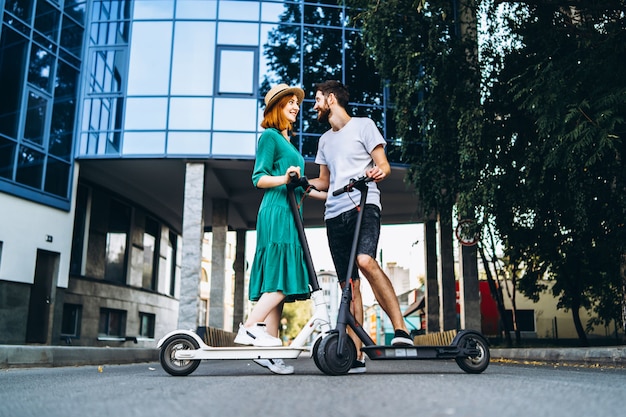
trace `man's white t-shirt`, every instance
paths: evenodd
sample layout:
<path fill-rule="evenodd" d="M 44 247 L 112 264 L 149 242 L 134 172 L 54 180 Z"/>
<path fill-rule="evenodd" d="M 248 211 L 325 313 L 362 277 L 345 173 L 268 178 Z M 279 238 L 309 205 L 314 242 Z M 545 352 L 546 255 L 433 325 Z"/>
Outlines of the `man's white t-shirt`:
<path fill-rule="evenodd" d="M 385 146 L 386 142 L 375 124 L 371 119 L 362 117 L 352 117 L 350 121 L 341 129 L 337 131 L 329 130 L 322 135 L 318 144 L 318 149 L 315 161 L 318 165 L 326 165 L 330 172 L 330 184 L 326 201 L 324 219 L 333 218 L 355 207 L 359 204 L 360 194 L 358 190 L 348 193 L 343 193 L 338 196 L 333 196 L 332 192 L 343 187 L 352 179 L 356 179 L 364 175 L 366 170 L 375 166 L 370 153 L 379 145 Z M 375 182 L 370 182 L 366 204 L 375 204 L 381 209 L 380 192 Z"/>

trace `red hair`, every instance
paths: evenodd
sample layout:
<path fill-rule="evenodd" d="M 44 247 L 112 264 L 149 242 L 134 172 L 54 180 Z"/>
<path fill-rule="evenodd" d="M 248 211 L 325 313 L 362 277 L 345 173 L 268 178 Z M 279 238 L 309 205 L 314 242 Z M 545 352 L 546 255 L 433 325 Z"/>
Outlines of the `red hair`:
<path fill-rule="evenodd" d="M 274 128 L 280 131 L 282 131 L 286 129 L 291 130 L 292 128 L 292 124 L 287 118 L 282 111 L 291 100 L 293 99 L 294 95 L 288 94 L 281 98 L 274 104 L 268 109 L 264 112 L 264 118 L 261 123 L 261 127 L 265 129 L 270 128 Z"/>

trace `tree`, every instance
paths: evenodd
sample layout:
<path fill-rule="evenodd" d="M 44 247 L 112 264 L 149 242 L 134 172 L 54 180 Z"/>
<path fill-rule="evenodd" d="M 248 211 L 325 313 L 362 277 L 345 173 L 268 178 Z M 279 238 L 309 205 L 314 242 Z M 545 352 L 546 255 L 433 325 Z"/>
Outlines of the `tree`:
<path fill-rule="evenodd" d="M 621 320 L 620 309 L 624 315 L 625 255 L 626 173 L 623 162 L 626 82 L 618 70 L 626 49 L 624 0 L 575 1 L 537 0 L 501 6 L 502 1 L 423 1 L 394 0 L 373 3 L 363 0 L 351 0 L 346 3 L 363 9 L 355 18 L 362 20 L 363 34 L 369 52 L 382 77 L 389 80 L 398 134 L 402 141 L 404 160 L 411 164 L 410 180 L 417 188 L 426 208 L 447 217 L 455 205 L 460 213 L 472 213 L 494 224 L 511 272 L 523 271 L 518 281 L 519 290 L 534 299 L 545 289 L 545 278 L 553 280 L 552 290 L 560 308 L 570 309 L 581 343 L 586 343 L 585 329 L 578 314 L 581 308 L 594 308 L 599 318 L 587 326 Z M 480 5 L 488 12 L 490 30 L 481 48 L 480 73 L 472 59 L 473 39 L 457 35 Z M 504 23 L 498 26 L 496 16 L 501 16 Z M 507 28 L 503 37 L 497 29 Z"/>
<path fill-rule="evenodd" d="M 452 254 L 452 236 L 453 212 L 458 198 L 474 185 L 476 151 L 473 142 L 480 130 L 481 114 L 479 95 L 479 72 L 476 59 L 476 33 L 475 6 L 471 0 L 462 4 L 452 1 L 422 1 L 394 0 L 373 3 L 365 0 L 348 0 L 347 4 L 362 11 L 353 13 L 353 20 L 362 22 L 364 40 L 378 70 L 389 86 L 393 103 L 397 134 L 402 144 L 402 160 L 410 166 L 407 180 L 415 186 L 425 212 L 439 219 L 442 255 Z M 444 310 L 444 322 L 454 322 L 443 327 L 456 327 L 454 272 L 449 270 L 442 274 Z M 460 215 L 466 218 L 465 208 L 470 206 L 464 205 Z M 446 308 L 446 300 L 452 300 L 451 308 Z"/>
<path fill-rule="evenodd" d="M 581 308 L 594 309 L 599 318 L 587 325 L 620 321 L 620 302 L 623 298 L 619 268 L 625 240 L 623 219 L 626 212 L 624 194 L 626 183 L 623 155 L 625 150 L 623 138 L 626 97 L 626 82 L 613 69 L 625 58 L 624 1 L 579 2 L 573 7 L 565 7 L 556 1 L 537 1 L 532 4 L 511 6 L 507 12 L 506 25 L 521 44 L 501 57 L 496 44 L 489 45 L 484 52 L 494 62 L 501 62 L 490 76 L 491 85 L 485 105 L 486 127 L 483 137 L 484 148 L 493 150 L 482 155 L 481 166 L 489 169 L 481 179 L 481 204 L 494 215 L 499 233 L 510 261 L 524 266 L 525 273 L 520 280 L 520 290 L 533 299 L 545 288 L 543 279 L 553 279 L 552 293 L 558 298 L 558 307 L 570 309 L 581 344 L 587 344 L 585 328 L 578 315 Z"/>

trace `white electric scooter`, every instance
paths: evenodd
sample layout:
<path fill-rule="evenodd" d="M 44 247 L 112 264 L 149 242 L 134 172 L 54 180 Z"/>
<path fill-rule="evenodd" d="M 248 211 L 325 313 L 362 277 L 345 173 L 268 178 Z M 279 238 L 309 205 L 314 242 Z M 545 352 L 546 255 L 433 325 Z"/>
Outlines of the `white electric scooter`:
<path fill-rule="evenodd" d="M 240 346 L 226 347 L 215 347 L 207 345 L 196 332 L 189 330 L 176 330 L 169 333 L 159 340 L 156 347 L 161 350 L 159 356 L 161 365 L 166 372 L 174 376 L 187 376 L 196 370 L 202 360 L 229 360 L 242 359 L 246 360 L 261 359 L 295 359 L 304 351 L 312 350 L 307 343 L 313 334 L 318 332 L 313 345 L 313 357 L 317 365 L 317 358 L 316 351 L 322 339 L 330 330 L 330 320 L 327 305 L 317 279 L 306 237 L 302 220 L 295 197 L 294 190 L 299 187 L 306 189 L 310 186 L 305 176 L 298 178 L 293 174 L 290 182 L 287 186 L 289 205 L 295 220 L 308 272 L 314 311 L 312 316 L 289 346 L 271 347 Z"/>

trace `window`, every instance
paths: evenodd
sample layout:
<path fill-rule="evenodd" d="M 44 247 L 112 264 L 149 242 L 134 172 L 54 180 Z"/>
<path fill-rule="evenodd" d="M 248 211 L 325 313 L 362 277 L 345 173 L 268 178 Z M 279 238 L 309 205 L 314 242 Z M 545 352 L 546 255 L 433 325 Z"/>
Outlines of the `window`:
<path fill-rule="evenodd" d="M 0 81 L 2 99 L 0 103 L 0 159 L 0 188 L 4 191 L 34 201 L 69 211 L 72 176 L 74 136 L 78 78 L 84 30 L 83 24 L 86 0 L 49 1 L 15 0 L 0 8 L 5 13 L 0 36 Z"/>
<path fill-rule="evenodd" d="M 116 200 L 110 201 L 108 230 L 106 236 L 106 248 L 105 279 L 108 280 L 121 283 L 126 283 L 127 242 L 129 234 L 131 209 L 130 207 Z"/>
<path fill-rule="evenodd" d="M 216 65 L 216 84 L 219 95 L 242 95 L 254 97 L 258 88 L 257 82 L 258 78 L 258 48 L 239 47 L 231 46 L 218 46 L 217 50 Z"/>
<path fill-rule="evenodd" d="M 146 289 L 155 290 L 157 281 L 157 274 L 158 268 L 156 267 L 159 256 L 158 243 L 160 235 L 159 230 L 159 225 L 153 218 L 146 217 L 145 230 L 143 240 L 143 264 L 142 287 Z"/>
<path fill-rule="evenodd" d="M 174 232 L 170 231 L 169 236 L 167 251 L 166 264 L 166 274 L 168 281 L 169 285 L 165 285 L 165 289 L 171 297 L 175 295 L 176 282 L 177 242 L 177 236 Z"/>
<path fill-rule="evenodd" d="M 154 339 L 155 319 L 155 315 L 153 314 L 140 312 L 139 315 L 140 325 L 139 336 L 145 338 Z"/>
<path fill-rule="evenodd" d="M 120 338 L 125 337 L 126 311 L 104 308 L 100 308 L 100 315 L 98 333 L 99 337 L 111 337 Z"/>
<path fill-rule="evenodd" d="M 83 252 L 87 238 L 85 233 L 87 224 L 87 214 L 90 189 L 83 184 L 79 184 L 77 189 L 76 206 L 74 221 L 71 255 L 70 264 L 70 273 L 76 275 L 83 275 Z"/>
<path fill-rule="evenodd" d="M 72 304 L 67 303 L 63 305 L 63 311 L 61 329 L 61 336 L 65 337 L 80 338 L 80 331 L 82 311 L 82 305 Z"/>

